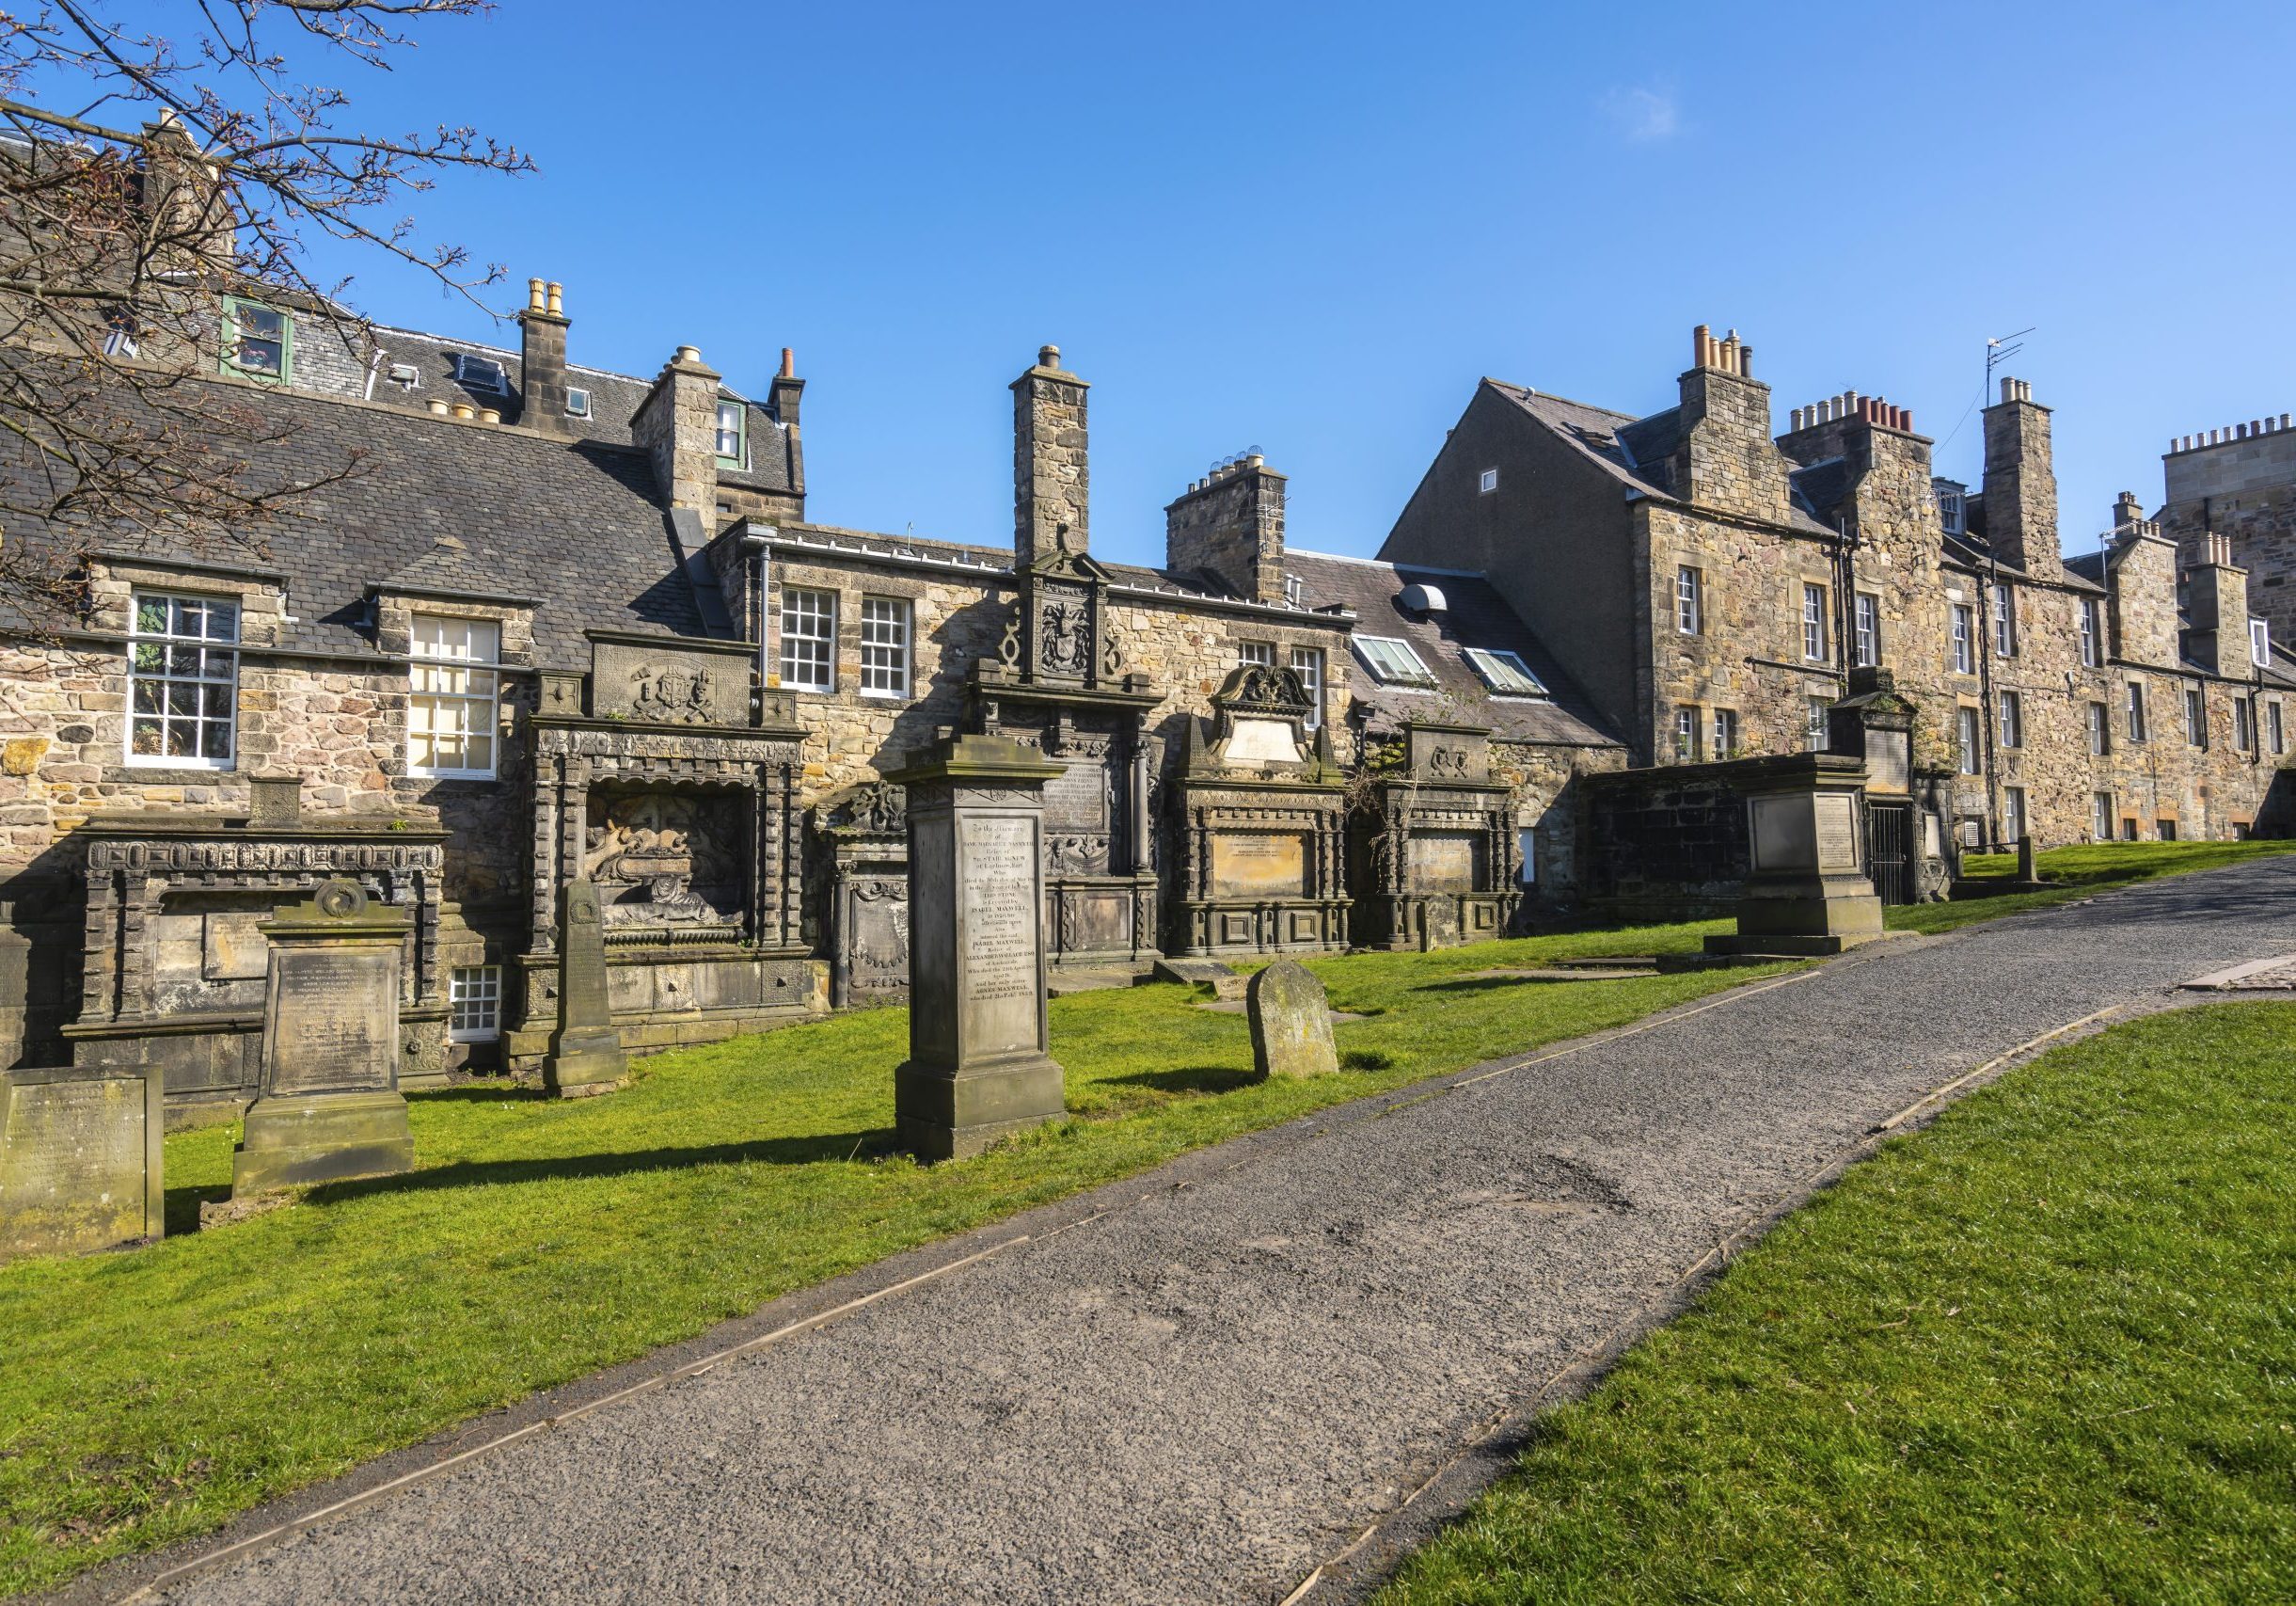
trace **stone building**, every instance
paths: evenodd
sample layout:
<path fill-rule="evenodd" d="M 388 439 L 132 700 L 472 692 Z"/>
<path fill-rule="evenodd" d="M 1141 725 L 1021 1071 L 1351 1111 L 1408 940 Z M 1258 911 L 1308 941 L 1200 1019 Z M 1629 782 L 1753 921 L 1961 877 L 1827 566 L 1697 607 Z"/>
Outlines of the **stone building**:
<path fill-rule="evenodd" d="M 1829 713 L 1859 669 L 1887 669 L 1915 711 L 1913 764 L 1965 842 L 2225 836 L 2288 825 L 2288 721 L 2296 717 L 2296 660 L 2252 627 L 2246 582 L 2225 541 L 2176 543 L 2124 498 L 2104 550 L 2068 563 L 2061 555 L 2049 411 L 2015 378 L 1985 411 L 1985 479 L 1977 491 L 1934 477 L 1930 446 L 1905 409 L 1851 392 L 1792 410 L 1782 435 L 1747 342 L 1700 327 L 1675 407 L 1639 419 L 1485 378 L 1386 538 L 1382 556 L 1482 573 L 1623 739 L 1635 766 L 1693 765 L 1827 745 Z M 2244 487 L 2244 531 L 2284 526 L 2288 499 L 2256 489 L 2276 460 L 2222 473 Z M 2189 505 L 2201 475 L 2171 456 L 2171 516 Z"/>
<path fill-rule="evenodd" d="M 1091 550 L 1086 384 L 1048 346 L 1013 384 L 1016 517 L 1008 542 L 900 538 L 809 523 L 795 362 L 750 394 L 681 345 L 651 381 L 572 364 L 562 290 L 533 280 L 515 350 L 384 327 L 347 342 L 324 310 L 227 298 L 199 379 L 256 421 L 247 470 L 272 483 L 316 482 L 267 527 L 225 544 L 135 528 L 49 530 L 34 537 L 80 581 L 81 606 L 0 634 L 6 750 L 0 783 L 0 875 L 34 948 L 28 1060 L 161 1058 L 174 1101 L 244 1102 L 261 1057 L 263 914 L 334 876 L 412 915 L 401 1011 L 409 1084 L 469 1064 L 537 1069 L 554 1025 L 559 889 L 579 878 L 599 889 L 614 1020 L 631 1051 L 706 1040 L 901 992 L 906 960 L 903 799 L 880 777 L 946 729 L 1016 736 L 1067 767 L 1047 791 L 1046 929 L 1056 971 L 1077 978 L 1142 971 L 1163 953 L 1333 949 L 1354 942 L 1346 816 L 1370 803 L 1358 763 L 1430 723 L 1474 739 L 1480 856 L 1449 899 L 1480 922 L 1572 897 L 1577 777 L 1623 764 L 1624 749 L 1495 588 L 1478 576 L 1318 555 L 1286 544 L 1285 477 L 1256 457 L 1227 462 L 1174 498 L 1163 566 L 1110 564 Z M 1292 731 L 1287 758 L 1263 743 L 1275 723 Z"/>

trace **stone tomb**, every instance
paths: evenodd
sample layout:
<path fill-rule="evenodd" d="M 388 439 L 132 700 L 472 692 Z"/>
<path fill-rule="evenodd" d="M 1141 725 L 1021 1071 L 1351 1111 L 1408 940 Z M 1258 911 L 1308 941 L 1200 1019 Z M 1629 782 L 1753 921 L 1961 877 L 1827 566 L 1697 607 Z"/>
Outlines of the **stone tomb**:
<path fill-rule="evenodd" d="M 1510 787 L 1490 774 L 1488 727 L 1409 721 L 1387 748 L 1387 768 L 1380 772 L 1351 826 L 1357 897 L 1356 939 L 1368 946 L 1393 949 L 1442 947 L 1503 936 L 1520 900 L 1520 864 Z"/>
<path fill-rule="evenodd" d="M 1882 904 L 1868 875 L 1861 807 L 1866 771 L 1862 757 L 1812 753 L 1752 760 L 1742 766 L 1752 867 L 1739 903 L 1737 934 L 1706 938 L 1707 952 L 1718 955 L 1826 955 L 1883 935 Z"/>
<path fill-rule="evenodd" d="M 1248 664 L 1234 670 L 1211 700 L 1215 714 L 1210 723 L 1191 718 L 1178 787 L 1179 867 L 1174 926 L 1183 956 L 1214 956 L 1272 951 L 1334 951 L 1347 946 L 1350 901 L 1344 889 L 1344 787 L 1325 731 L 1306 732 L 1308 702 L 1297 677 L 1290 669 Z"/>
<path fill-rule="evenodd" d="M 830 950 L 831 1000 L 833 1008 L 905 1000 L 909 988 L 909 903 L 906 798 L 902 787 L 884 782 L 867 782 L 844 789 L 815 805 L 810 816 L 820 885 L 826 896 L 826 945 Z"/>
<path fill-rule="evenodd" d="M 414 1157 L 406 1104 L 399 1089 L 401 969 L 411 923 L 402 910 L 372 903 L 357 883 L 340 880 L 323 883 L 309 901 L 282 909 L 259 928 L 270 946 L 261 1088 L 245 1118 L 244 1138 L 234 1156 L 234 1197 L 316 1183 L 410 1169 Z"/>
<path fill-rule="evenodd" d="M 25 1255 L 84 1253 L 158 1237 L 164 1233 L 163 1182 L 164 1078 L 159 1066 L 69 1067 L 0 1071 L 0 1263 Z"/>
<path fill-rule="evenodd" d="M 1042 788 L 1058 771 L 1031 749 L 1010 739 L 973 735 L 944 739 L 887 778 L 907 787 L 910 884 L 910 1054 L 895 1074 L 895 1111 L 900 1146 L 925 1159 L 941 1159 L 975 1154 L 1003 1136 L 1061 1116 L 1065 1109 L 1063 1071 L 1050 1058 L 1046 1004 L 1047 956 L 1043 938 Z"/>
<path fill-rule="evenodd" d="M 1294 960 L 1279 958 L 1251 978 L 1245 999 L 1257 1076 L 1303 1076 L 1336 1073 L 1338 1067 L 1325 987 Z"/>

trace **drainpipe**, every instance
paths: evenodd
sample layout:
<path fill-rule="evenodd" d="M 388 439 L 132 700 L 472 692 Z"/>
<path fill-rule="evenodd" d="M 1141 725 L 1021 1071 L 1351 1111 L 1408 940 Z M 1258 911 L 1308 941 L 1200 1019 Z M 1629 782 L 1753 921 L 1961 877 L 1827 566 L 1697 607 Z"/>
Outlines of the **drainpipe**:
<path fill-rule="evenodd" d="M 754 619 L 756 633 L 756 671 L 759 692 L 758 720 L 762 725 L 766 692 L 769 685 L 768 627 L 769 616 L 768 594 L 771 527 L 751 526 L 740 538 L 740 549 L 750 560 L 751 588 L 756 599 Z"/>

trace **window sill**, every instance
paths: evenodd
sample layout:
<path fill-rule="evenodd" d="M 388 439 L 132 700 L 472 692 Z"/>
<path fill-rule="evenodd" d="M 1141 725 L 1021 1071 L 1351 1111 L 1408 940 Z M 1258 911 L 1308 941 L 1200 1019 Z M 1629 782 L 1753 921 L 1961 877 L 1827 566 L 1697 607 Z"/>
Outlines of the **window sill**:
<path fill-rule="evenodd" d="M 405 776 L 407 780 L 492 783 L 499 779 L 499 771 L 455 771 L 418 770 L 410 768 Z"/>
<path fill-rule="evenodd" d="M 908 692 L 879 691 L 862 688 L 858 694 L 862 697 L 875 700 L 893 701 L 907 701 L 911 694 Z"/>
<path fill-rule="evenodd" d="M 170 776 L 200 780 L 235 772 L 235 760 L 212 763 L 176 758 L 147 760 L 129 758 L 117 767 L 134 779 L 163 780 Z"/>

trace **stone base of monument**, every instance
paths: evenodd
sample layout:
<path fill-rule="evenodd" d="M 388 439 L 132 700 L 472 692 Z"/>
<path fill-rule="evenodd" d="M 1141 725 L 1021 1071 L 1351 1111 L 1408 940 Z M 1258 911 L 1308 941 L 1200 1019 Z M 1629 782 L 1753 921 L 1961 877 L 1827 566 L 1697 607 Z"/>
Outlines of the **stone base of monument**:
<path fill-rule="evenodd" d="M 1046 1057 L 1034 1056 L 972 1067 L 956 1073 L 906 1062 L 895 1071 L 897 1146 L 924 1160 L 966 1158 L 980 1153 L 1005 1137 L 1058 1119 L 1065 1111 L 1065 1086 L 1062 1067 Z"/>
<path fill-rule="evenodd" d="M 1751 871 L 1740 898 L 1737 933 L 1705 939 L 1705 951 L 1714 957 L 1825 957 L 1885 935 L 1881 901 L 1867 873 L 1859 804 L 1866 770 L 1859 757 L 1829 754 L 1802 754 L 1760 760 L 1750 766 L 1747 786 Z"/>
<path fill-rule="evenodd" d="M 546 1092 L 566 1099 L 594 1096 L 613 1091 L 623 1084 L 628 1073 L 627 1056 L 621 1044 L 617 1028 L 578 1028 L 562 1033 L 543 1069 L 543 1083 Z"/>
<path fill-rule="evenodd" d="M 1210 988 L 1216 998 L 1224 1000 L 1240 1000 L 1243 998 L 1249 978 L 1237 973 L 1230 965 L 1215 960 L 1184 957 L 1158 959 L 1149 974 L 1153 980 Z"/>
<path fill-rule="evenodd" d="M 308 1185 L 403 1172 L 413 1168 L 414 1151 L 405 1099 L 394 1089 L 272 1096 L 260 1099 L 245 1112 L 244 1138 L 233 1154 L 233 1192 L 235 1197 Z"/>

